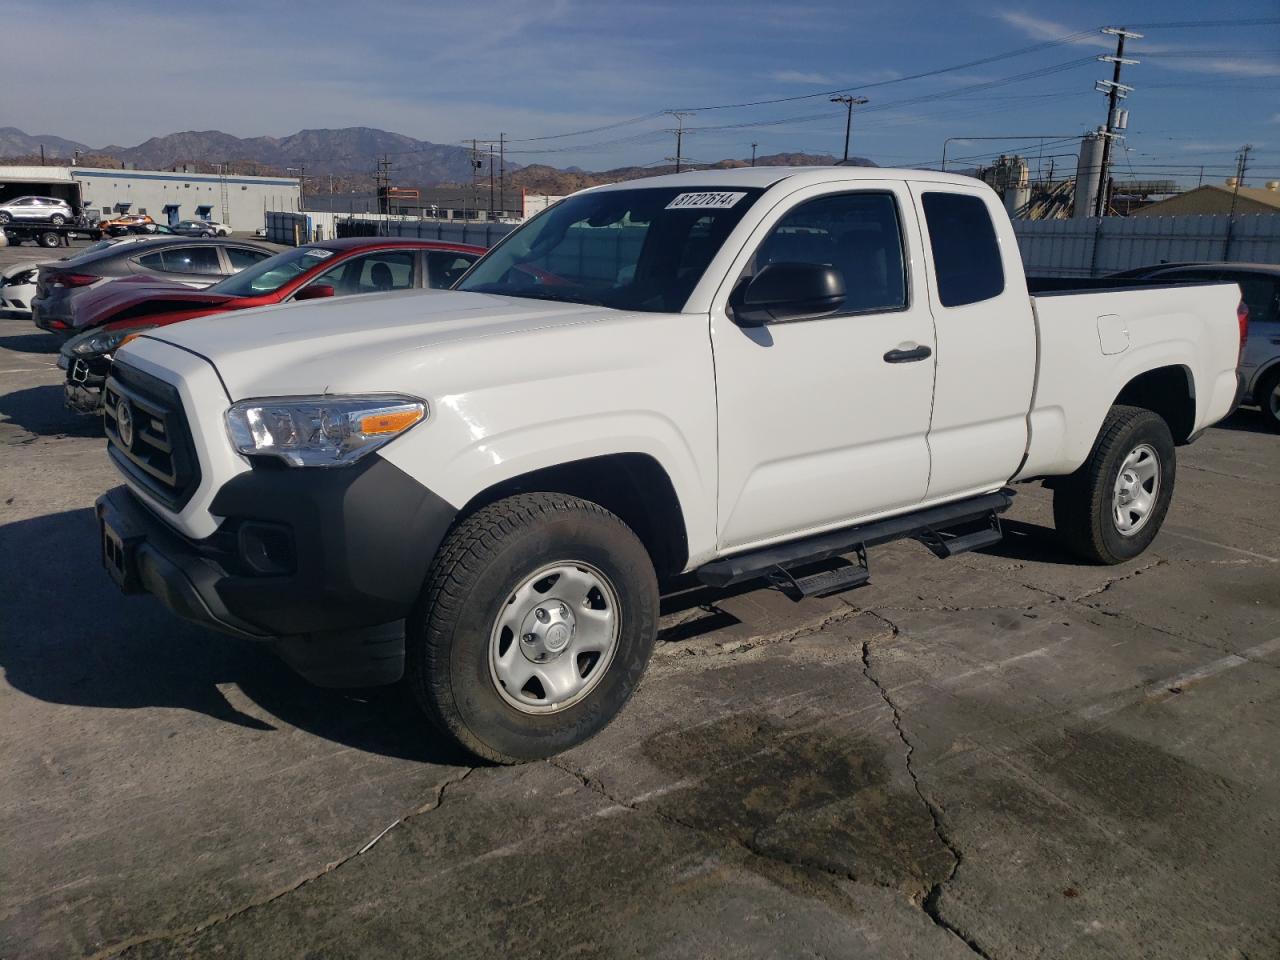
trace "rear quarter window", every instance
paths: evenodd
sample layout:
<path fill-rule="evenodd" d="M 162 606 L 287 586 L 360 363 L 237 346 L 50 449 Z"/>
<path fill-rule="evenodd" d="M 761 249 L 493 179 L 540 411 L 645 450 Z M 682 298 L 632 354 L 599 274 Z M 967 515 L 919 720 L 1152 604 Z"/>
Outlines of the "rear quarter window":
<path fill-rule="evenodd" d="M 922 200 L 937 280 L 939 299 L 943 307 L 955 307 L 994 298 L 1004 291 L 1005 282 L 1000 251 L 994 227 L 985 202 L 979 197 L 957 193 L 926 192 Z"/>

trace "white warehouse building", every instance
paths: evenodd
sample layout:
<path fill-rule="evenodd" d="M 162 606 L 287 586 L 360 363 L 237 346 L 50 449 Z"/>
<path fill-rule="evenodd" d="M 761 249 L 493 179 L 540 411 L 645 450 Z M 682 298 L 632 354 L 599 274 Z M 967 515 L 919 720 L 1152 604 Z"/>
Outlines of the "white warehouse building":
<path fill-rule="evenodd" d="M 158 223 L 171 225 L 185 219 L 210 219 L 224 222 L 235 231 L 250 231 L 264 225 L 266 211 L 298 211 L 300 196 L 299 181 L 295 178 L 118 169 L 71 166 L 0 166 L 0 202 L 24 195 L 43 195 L 63 198 L 104 218 L 121 213 L 148 214 Z"/>

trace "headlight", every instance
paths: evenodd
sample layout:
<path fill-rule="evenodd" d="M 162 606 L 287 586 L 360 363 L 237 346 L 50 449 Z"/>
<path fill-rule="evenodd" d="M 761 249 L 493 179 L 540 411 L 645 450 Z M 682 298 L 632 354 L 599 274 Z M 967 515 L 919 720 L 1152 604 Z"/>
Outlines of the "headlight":
<path fill-rule="evenodd" d="M 293 466 L 337 466 L 349 464 L 370 453 L 426 418 L 426 403 L 418 398 L 384 395 L 362 396 L 324 396 L 271 398 L 238 402 L 226 412 L 227 431 L 233 445 L 240 454 L 274 456 Z"/>
<path fill-rule="evenodd" d="M 125 341 L 145 331 L 153 329 L 155 325 L 144 326 L 107 331 L 81 336 L 68 345 L 72 354 L 80 356 L 105 354 L 113 351 Z"/>

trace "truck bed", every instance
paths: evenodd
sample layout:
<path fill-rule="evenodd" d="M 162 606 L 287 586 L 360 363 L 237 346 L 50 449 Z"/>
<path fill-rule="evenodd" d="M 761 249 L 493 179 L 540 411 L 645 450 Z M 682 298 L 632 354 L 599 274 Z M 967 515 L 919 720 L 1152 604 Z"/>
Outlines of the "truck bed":
<path fill-rule="evenodd" d="M 1144 281 L 1071 279 L 1062 284 L 1074 289 L 1054 289 L 1054 281 L 1027 281 L 1037 292 L 1031 299 L 1038 336 L 1037 375 L 1030 411 L 1027 457 L 1016 479 L 1068 474 L 1084 462 L 1096 438 L 1097 426 L 1131 380 L 1145 374 L 1154 389 L 1160 389 L 1160 377 L 1188 376 L 1195 409 L 1187 412 L 1185 429 L 1174 433 L 1180 443 L 1228 413 L 1236 398 L 1239 334 L 1236 310 L 1241 298 L 1238 286 L 1232 283 L 1154 284 Z"/>

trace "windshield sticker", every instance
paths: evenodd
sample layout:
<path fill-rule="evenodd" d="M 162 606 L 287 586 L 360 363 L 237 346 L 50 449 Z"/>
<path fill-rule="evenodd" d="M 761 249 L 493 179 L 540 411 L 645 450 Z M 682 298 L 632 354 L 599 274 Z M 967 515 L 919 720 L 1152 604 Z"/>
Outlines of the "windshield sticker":
<path fill-rule="evenodd" d="M 321 249 L 311 249 L 305 252 L 305 256 L 323 260 L 333 256 L 333 251 Z"/>
<path fill-rule="evenodd" d="M 665 209 L 725 209 L 730 208 L 747 195 L 743 192 L 698 192 L 696 193 L 684 193 L 677 196 L 667 205 Z"/>

